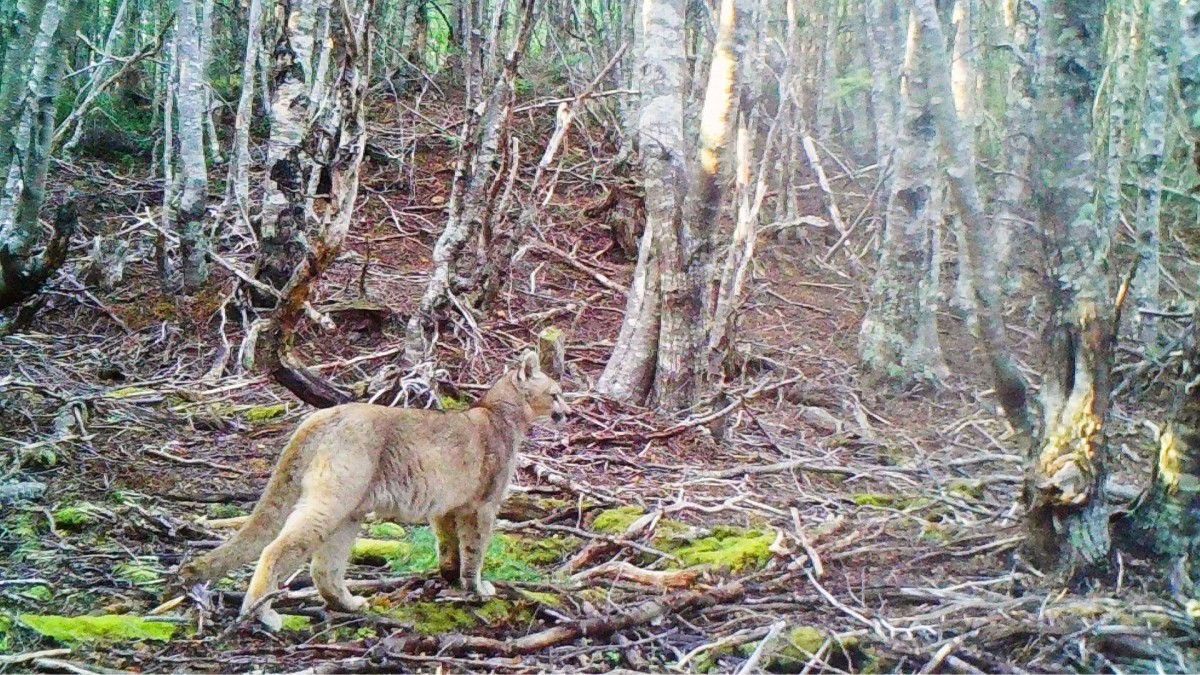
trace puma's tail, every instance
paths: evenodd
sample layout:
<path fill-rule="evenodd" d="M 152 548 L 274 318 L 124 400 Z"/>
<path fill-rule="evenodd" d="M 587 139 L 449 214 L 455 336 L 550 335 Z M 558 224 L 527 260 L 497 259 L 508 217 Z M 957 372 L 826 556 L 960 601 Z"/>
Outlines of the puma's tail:
<path fill-rule="evenodd" d="M 263 494 L 245 523 L 228 541 L 207 554 L 180 567 L 178 574 L 187 585 L 218 579 L 233 569 L 257 559 L 262 551 L 279 533 L 287 517 L 300 497 L 302 477 L 311 457 L 311 424 L 302 424 L 287 444 Z"/>

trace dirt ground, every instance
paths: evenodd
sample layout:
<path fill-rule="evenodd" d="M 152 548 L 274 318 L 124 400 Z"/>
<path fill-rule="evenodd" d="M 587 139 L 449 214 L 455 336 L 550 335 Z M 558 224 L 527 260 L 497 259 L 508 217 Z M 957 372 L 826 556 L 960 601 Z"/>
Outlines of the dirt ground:
<path fill-rule="evenodd" d="M 901 392 L 863 387 L 854 363 L 866 282 L 846 270 L 867 239 L 824 263 L 825 237 L 764 237 L 753 293 L 741 322 L 740 362 L 728 392 L 728 415 L 670 420 L 590 394 L 620 326 L 631 263 L 613 247 L 603 219 L 585 215 L 609 179 L 599 140 L 575 134 L 537 242 L 523 249 L 497 307 L 474 327 L 441 337 L 439 378 L 465 402 L 491 381 L 549 324 L 565 331 L 573 419 L 561 428 L 539 427 L 531 434 L 485 575 L 497 580 L 499 599 L 480 603 L 434 579 L 427 529 L 371 524 L 348 575 L 373 602 L 362 616 L 327 612 L 301 572 L 275 604 L 292 618 L 278 636 L 235 619 L 249 568 L 209 589 L 184 595 L 171 578 L 177 564 L 228 537 L 227 519 L 249 511 L 290 431 L 309 410 L 263 376 L 238 365 L 244 323 L 230 295 L 235 278 L 218 264 L 209 292 L 179 299 L 159 291 L 153 264 L 153 230 L 144 222 L 158 196 L 146 181 L 84 165 L 61 166 L 54 186 L 103 184 L 109 197 L 88 225 L 89 233 L 125 233 L 137 253 L 123 285 L 110 293 L 83 285 L 89 239 L 80 237 L 67 270 L 50 286 L 46 307 L 30 329 L 0 341 L 0 483 L 44 483 L 45 494 L 4 506 L 0 518 L 0 671 L 101 672 L 112 669 L 158 672 L 490 670 L 871 672 L 1184 671 L 1197 662 L 1197 630 L 1180 604 L 1158 594 L 1159 576 L 1136 560 L 1122 560 L 1119 578 L 1091 587 L 1066 587 L 1027 565 L 1020 554 L 1019 466 L 963 322 L 947 313 L 941 326 L 953 377 L 943 392 Z M 406 320 L 422 290 L 453 169 L 447 150 L 422 140 L 410 164 L 373 158 L 365 173 L 358 221 L 312 304 L 336 321 L 335 329 L 306 328 L 297 353 L 342 385 L 406 374 L 398 351 Z M 839 177 L 843 210 L 858 215 L 874 175 Z M 224 236 L 224 262 L 249 269 L 253 242 L 237 229 Z M 381 126 L 374 143 L 399 157 L 422 133 L 416 120 L 406 135 Z M 1146 468 L 1133 430 L 1126 452 L 1133 476 Z M 80 625 L 60 618 L 86 615 L 129 619 Z M 1032 349 L 1036 334 L 1018 324 L 1013 330 Z M 816 187 L 808 204 L 820 216 Z"/>

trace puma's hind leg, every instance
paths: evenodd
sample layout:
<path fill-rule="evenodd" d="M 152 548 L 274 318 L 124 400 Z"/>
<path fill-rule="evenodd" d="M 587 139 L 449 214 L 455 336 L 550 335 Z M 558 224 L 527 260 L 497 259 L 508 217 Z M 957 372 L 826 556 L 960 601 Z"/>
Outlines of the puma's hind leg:
<path fill-rule="evenodd" d="M 331 609 L 347 612 L 356 612 L 362 609 L 368 602 L 366 598 L 351 594 L 345 583 L 345 575 L 354 542 L 359 532 L 359 523 L 356 519 L 346 522 L 334 532 L 314 554 L 312 559 L 311 572 L 314 584 L 320 595 Z"/>
<path fill-rule="evenodd" d="M 486 504 L 476 510 L 458 514 L 455 519 L 459 541 L 461 581 L 464 588 L 486 598 L 495 595 L 494 585 L 482 579 L 481 574 L 486 551 L 491 539 L 498 506 Z"/>
<path fill-rule="evenodd" d="M 437 540 L 438 568 L 440 576 L 448 583 L 454 584 L 460 580 L 460 546 L 455 517 L 449 514 L 432 518 L 430 523 Z"/>

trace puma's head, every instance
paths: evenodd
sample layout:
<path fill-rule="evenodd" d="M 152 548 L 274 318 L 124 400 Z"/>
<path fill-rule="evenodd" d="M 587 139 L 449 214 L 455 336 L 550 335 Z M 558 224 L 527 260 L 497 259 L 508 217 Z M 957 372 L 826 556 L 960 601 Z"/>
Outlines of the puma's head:
<path fill-rule="evenodd" d="M 564 399 L 561 387 L 555 380 L 541 370 L 538 357 L 534 352 L 528 351 L 522 355 L 513 377 L 513 384 L 524 397 L 526 404 L 532 412 L 532 418 L 536 419 L 549 416 L 556 423 L 563 423 L 566 419 L 569 409 Z"/>

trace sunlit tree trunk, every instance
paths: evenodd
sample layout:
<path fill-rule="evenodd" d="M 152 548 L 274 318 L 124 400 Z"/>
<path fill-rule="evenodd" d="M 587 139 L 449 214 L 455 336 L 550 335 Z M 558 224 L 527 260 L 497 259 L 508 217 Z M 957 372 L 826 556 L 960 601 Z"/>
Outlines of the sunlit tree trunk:
<path fill-rule="evenodd" d="M 938 166 L 936 149 L 937 135 L 931 113 L 925 62 L 929 60 L 920 43 L 920 26 L 915 17 L 910 21 L 901 91 L 903 122 L 897 140 L 891 191 L 884 214 L 884 227 L 878 270 L 872 287 L 870 303 L 859 333 L 859 352 L 862 366 L 872 379 L 893 382 L 903 386 L 940 384 L 948 374 L 938 338 L 936 313 L 940 296 L 939 280 L 941 207 L 937 190 Z"/>
<path fill-rule="evenodd" d="M 1149 4 L 1149 30 L 1146 46 L 1148 54 L 1142 127 L 1137 154 L 1138 194 L 1135 219 L 1137 238 L 1138 269 L 1134 277 L 1133 296 L 1138 309 L 1158 309 L 1160 284 L 1159 259 L 1160 238 L 1159 233 L 1167 142 L 1167 98 L 1174 69 L 1174 63 L 1179 37 L 1179 2 L 1175 0 L 1152 0 Z M 1145 348 L 1152 351 L 1157 347 L 1157 322 L 1139 316 L 1134 320 L 1140 327 L 1140 339 Z"/>
<path fill-rule="evenodd" d="M 1001 280 L 1009 278 L 1014 240 L 1032 241 L 1033 229 L 1023 225 L 1028 222 L 1029 166 L 1033 100 L 1032 93 L 1031 37 L 1036 28 L 1037 18 L 1030 0 L 1004 0 L 1004 20 L 1011 50 L 1004 114 L 1001 163 L 1002 172 L 999 178 L 996 192 L 995 255 Z M 1012 281 L 1005 287 L 1015 285 L 1016 275 L 1011 275 Z"/>
<path fill-rule="evenodd" d="M 964 129 L 974 141 L 976 97 L 976 62 L 977 46 L 974 42 L 976 33 L 974 25 L 974 0 L 955 0 L 951 14 L 951 20 L 954 31 L 951 53 L 950 75 L 955 109 Z M 968 257 L 965 253 L 965 235 L 961 220 L 956 214 L 950 227 L 957 243 L 958 256 L 956 261 L 958 269 L 950 304 L 968 319 L 968 324 L 974 326 L 975 320 L 973 301 L 974 293 L 971 284 L 971 274 Z"/>
<path fill-rule="evenodd" d="M 177 225 L 180 239 L 180 260 L 184 292 L 195 292 L 206 280 L 208 275 L 207 264 L 209 241 L 205 216 L 208 190 L 207 165 L 203 140 L 207 108 L 207 86 L 202 43 L 204 30 L 198 17 L 199 8 L 194 0 L 179 0 L 177 16 L 178 25 L 176 35 L 178 47 L 177 123 L 181 180 Z"/>

